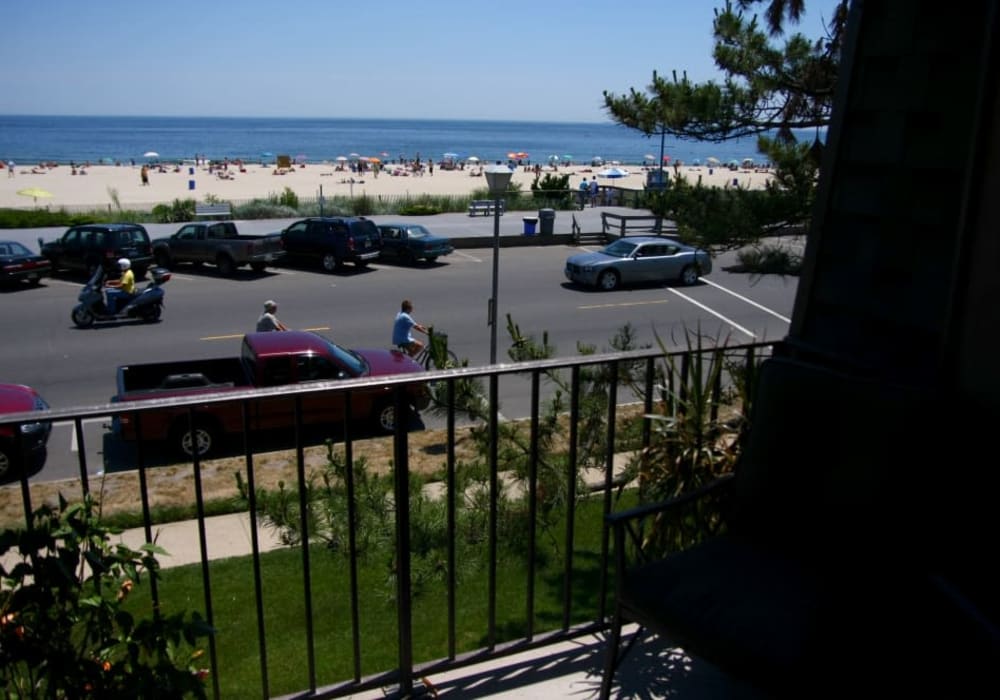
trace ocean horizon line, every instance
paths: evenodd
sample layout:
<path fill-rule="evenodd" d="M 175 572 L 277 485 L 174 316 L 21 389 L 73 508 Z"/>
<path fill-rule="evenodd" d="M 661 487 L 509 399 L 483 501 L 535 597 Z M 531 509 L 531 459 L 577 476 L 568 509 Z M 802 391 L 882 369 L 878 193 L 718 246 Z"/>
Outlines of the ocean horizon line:
<path fill-rule="evenodd" d="M 82 119 L 94 118 L 107 119 L 135 119 L 139 120 L 160 119 L 229 120 L 247 120 L 270 121 L 278 120 L 297 121 L 337 121 L 360 122 L 417 122 L 495 124 L 529 124 L 599 126 L 618 126 L 641 134 L 641 131 L 623 126 L 613 121 L 594 121 L 486 118 L 426 117 L 387 117 L 327 116 L 306 116 L 276 115 L 271 116 L 251 115 L 200 115 L 112 114 L 14 113 L 0 112 L 0 118 L 59 118 Z"/>

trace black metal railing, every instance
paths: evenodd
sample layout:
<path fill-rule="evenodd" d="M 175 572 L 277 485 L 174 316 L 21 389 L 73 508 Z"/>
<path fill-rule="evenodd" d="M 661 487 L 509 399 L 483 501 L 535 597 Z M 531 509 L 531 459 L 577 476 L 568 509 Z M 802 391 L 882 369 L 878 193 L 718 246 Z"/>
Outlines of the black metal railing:
<path fill-rule="evenodd" d="M 614 470 L 619 427 L 627 405 L 641 404 L 636 450 L 647 448 L 654 437 L 648 416 L 666 404 L 681 402 L 700 353 L 721 354 L 728 369 L 712 378 L 713 418 L 728 388 L 753 378 L 748 370 L 771 353 L 775 344 L 763 343 L 670 352 L 644 350 L 429 372 L 425 374 L 329 382 L 159 400 L 149 400 L 3 416 L 0 426 L 18 426 L 43 420 L 69 422 L 79 447 L 79 481 L 62 483 L 61 493 L 70 501 L 91 491 L 83 428 L 84 420 L 129 415 L 138 433 L 134 454 L 139 489 L 138 500 L 146 541 L 153 541 L 155 524 L 148 480 L 159 468 L 150 457 L 160 446 L 141 440 L 144 416 L 167 407 L 185 409 L 193 425 L 200 413 L 217 404 L 238 404 L 242 412 L 242 463 L 247 478 L 247 512 L 254 523 L 261 514 L 257 497 L 259 448 L 253 407 L 263 399 L 282 397 L 294 404 L 294 454 L 300 538 L 295 546 L 301 558 L 302 589 L 284 592 L 285 597 L 300 597 L 305 618 L 301 628 L 304 649 L 301 686 L 293 688 L 295 697 L 336 697 L 379 687 L 394 686 L 406 696 L 425 676 L 605 629 L 611 578 L 608 526 L 601 524 L 601 542 L 589 571 L 597 573 L 582 583 L 576 552 L 576 519 L 581 497 L 580 464 L 586 459 L 600 464 L 601 478 L 587 488 L 600 499 L 602 515 L 610 512 L 621 487 Z M 313 587 L 314 550 L 306 494 L 307 474 L 305 454 L 309 441 L 303 416 L 303 401 L 322 394 L 347 406 L 347 419 L 339 427 L 346 466 L 347 522 L 357 523 L 358 485 L 354 482 L 355 445 L 367 436 L 351 417 L 352 393 L 383 386 L 394 393 L 397 420 L 392 440 L 392 515 L 395 524 L 394 553 L 396 640 L 395 663 L 373 673 L 365 660 L 360 620 L 364 616 L 355 526 L 349 526 L 346 595 L 351 629 L 349 676 L 331 678 L 317 659 L 317 593 Z M 446 439 L 443 475 L 447 539 L 445 568 L 447 651 L 442 659 L 418 662 L 414 644 L 411 534 L 410 428 L 406 388 L 416 381 L 432 382 Z M 464 412 L 456 399 L 458 390 L 477 380 L 486 383 L 485 412 L 473 423 L 486 434 L 485 593 L 486 625 L 474 635 L 480 642 L 474 649 L 459 639 L 457 523 L 461 499 L 456 438 Z M 500 464 L 501 386 L 510 388 L 528 380 L 530 388 L 523 497 L 527 511 L 523 634 L 498 627 L 498 549 L 502 546 L 498 515 L 502 496 Z M 565 506 L 560 528 L 561 562 L 555 563 L 561 599 L 559 619 L 540 624 L 536 618 L 540 492 L 542 405 L 554 393 L 545 389 L 546 378 L 555 371 L 568 378 L 564 472 Z M 275 696 L 265 620 L 269 612 L 257 527 L 250 527 L 254 604 L 241 606 L 241 615 L 256 617 L 261 697 Z M 206 523 L 207 511 L 201 476 L 204 460 L 195 455 L 190 461 L 201 564 L 203 615 L 215 628 L 224 627 L 213 592 Z M 602 391 L 603 454 L 583 455 L 580 428 L 587 396 L 584 373 L 597 371 L 607 382 Z M 33 507 L 33 491 L 44 477 L 44 471 L 0 488 L 0 499 L 21 502 L 26 527 Z M 213 696 L 223 696 L 219 650 L 213 638 L 209 648 Z M 581 623 L 578 602 L 582 593 L 594 604 Z M 744 396 L 749 392 L 732 391 L 729 398 Z M 155 605 L 161 593 L 154 588 L 151 593 Z M 248 688 L 241 688 L 244 697 L 254 693 Z"/>

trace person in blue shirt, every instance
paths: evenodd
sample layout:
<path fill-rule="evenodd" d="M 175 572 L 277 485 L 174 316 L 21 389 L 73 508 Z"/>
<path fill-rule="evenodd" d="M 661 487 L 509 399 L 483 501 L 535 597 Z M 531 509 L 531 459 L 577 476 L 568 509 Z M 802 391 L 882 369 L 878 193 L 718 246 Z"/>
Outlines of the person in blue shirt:
<path fill-rule="evenodd" d="M 401 310 L 396 316 L 393 327 L 392 343 L 412 356 L 418 354 L 424 347 L 424 343 L 414 338 L 411 331 L 415 330 L 427 334 L 427 329 L 412 318 L 413 305 L 410 300 L 403 300 L 401 304 Z"/>

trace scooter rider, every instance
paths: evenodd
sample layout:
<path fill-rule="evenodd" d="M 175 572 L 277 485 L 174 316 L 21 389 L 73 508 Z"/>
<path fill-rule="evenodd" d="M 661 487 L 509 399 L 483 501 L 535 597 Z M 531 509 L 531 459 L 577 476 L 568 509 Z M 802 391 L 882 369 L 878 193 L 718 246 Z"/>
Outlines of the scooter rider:
<path fill-rule="evenodd" d="M 127 258 L 122 258 L 117 261 L 122 274 L 118 280 L 111 280 L 106 283 L 106 293 L 108 313 L 113 315 L 121 308 L 125 308 L 133 297 L 135 288 L 134 274 L 131 268 L 131 261 Z"/>

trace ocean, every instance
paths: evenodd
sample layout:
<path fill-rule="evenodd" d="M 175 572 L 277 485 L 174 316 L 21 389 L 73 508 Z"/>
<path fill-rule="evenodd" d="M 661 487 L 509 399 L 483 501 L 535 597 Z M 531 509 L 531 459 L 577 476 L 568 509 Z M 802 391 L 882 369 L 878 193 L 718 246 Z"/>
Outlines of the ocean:
<path fill-rule="evenodd" d="M 578 163 L 589 162 L 596 157 L 625 164 L 638 164 L 660 157 L 660 136 L 649 137 L 612 123 L 564 123 L 508 121 L 381 119 L 253 118 L 71 116 L 34 116 L 0 115 L 0 158 L 24 165 L 45 162 L 129 163 L 145 161 L 144 153 L 155 152 L 160 160 L 181 161 L 202 157 L 213 160 L 240 159 L 253 162 L 283 154 L 309 162 L 333 162 L 337 157 L 372 156 L 388 160 L 415 158 L 441 160 L 447 152 L 461 159 L 475 155 L 484 162 L 507 161 L 510 153 L 528 154 L 523 160 L 546 163 L 553 156 Z M 713 156 L 723 162 L 748 158 L 760 160 L 755 139 L 745 139 L 718 144 L 666 139 L 664 154 L 687 164 Z"/>

